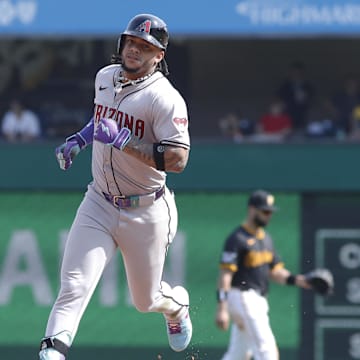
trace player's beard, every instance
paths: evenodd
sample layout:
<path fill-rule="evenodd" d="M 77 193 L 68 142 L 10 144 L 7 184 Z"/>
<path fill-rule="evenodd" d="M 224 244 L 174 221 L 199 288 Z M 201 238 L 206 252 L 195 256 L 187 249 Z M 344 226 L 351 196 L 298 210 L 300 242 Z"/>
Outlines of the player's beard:
<path fill-rule="evenodd" d="M 268 223 L 268 220 L 261 219 L 259 215 L 255 215 L 253 220 L 256 226 L 261 227 L 266 227 Z"/>
<path fill-rule="evenodd" d="M 145 76 L 150 73 L 154 71 L 153 68 L 154 65 L 149 62 L 150 61 L 146 61 L 140 66 L 135 68 L 131 68 L 126 65 L 125 61 L 123 61 L 122 67 L 124 70 L 126 72 L 130 74 L 139 74 L 139 78 L 141 73 L 145 75 L 141 75 L 141 76 Z"/>
<path fill-rule="evenodd" d="M 125 63 L 123 63 L 122 66 L 125 71 L 126 72 L 128 73 L 135 74 L 141 70 L 141 67 L 135 68 L 129 68 L 128 65 L 127 67 Z"/>

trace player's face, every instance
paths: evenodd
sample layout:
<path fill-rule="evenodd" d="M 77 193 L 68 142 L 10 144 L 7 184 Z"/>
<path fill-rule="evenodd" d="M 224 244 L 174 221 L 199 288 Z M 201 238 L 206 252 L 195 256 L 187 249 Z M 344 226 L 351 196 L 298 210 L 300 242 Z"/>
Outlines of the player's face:
<path fill-rule="evenodd" d="M 254 216 L 253 220 L 256 225 L 260 227 L 264 227 L 267 226 L 267 225 L 270 220 L 272 213 L 272 211 L 257 209 L 254 214 Z"/>
<path fill-rule="evenodd" d="M 133 36 L 127 35 L 124 40 L 123 50 L 121 54 L 123 67 L 128 78 L 133 80 L 146 75 L 153 71 L 157 64 L 163 59 L 164 55 L 164 51 L 154 46 L 148 42 L 142 39 Z"/>

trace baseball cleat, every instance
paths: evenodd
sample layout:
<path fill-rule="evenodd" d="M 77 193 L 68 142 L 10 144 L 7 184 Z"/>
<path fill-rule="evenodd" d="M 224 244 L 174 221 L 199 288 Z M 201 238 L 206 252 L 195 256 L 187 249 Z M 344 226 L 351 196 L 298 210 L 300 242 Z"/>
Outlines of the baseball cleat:
<path fill-rule="evenodd" d="M 177 352 L 180 352 L 186 349 L 189 344 L 191 340 L 192 334 L 192 324 L 190 318 L 189 313 L 187 310 L 186 315 L 183 319 L 177 320 L 167 320 L 167 329 L 169 344 L 172 349 Z"/>
<path fill-rule="evenodd" d="M 189 297 L 187 291 L 182 287 L 178 286 L 173 289 L 174 293 L 179 296 L 174 296 L 175 299 L 179 298 L 182 304 L 186 304 L 180 311 L 182 314 L 180 318 L 176 319 L 171 319 L 167 318 L 166 320 L 168 339 L 171 349 L 177 352 L 180 352 L 186 349 L 190 342 L 192 337 L 192 324 L 190 318 L 188 305 L 189 303 Z"/>
<path fill-rule="evenodd" d="M 40 346 L 39 359 L 42 360 L 65 360 L 68 350 L 72 340 L 70 339 L 72 338 L 70 332 L 65 330 L 59 333 L 54 336 L 46 337 L 41 340 Z"/>
<path fill-rule="evenodd" d="M 42 360 L 64 360 L 65 358 L 64 356 L 54 349 L 43 349 L 45 350 L 41 350 L 39 354 L 39 359 Z"/>

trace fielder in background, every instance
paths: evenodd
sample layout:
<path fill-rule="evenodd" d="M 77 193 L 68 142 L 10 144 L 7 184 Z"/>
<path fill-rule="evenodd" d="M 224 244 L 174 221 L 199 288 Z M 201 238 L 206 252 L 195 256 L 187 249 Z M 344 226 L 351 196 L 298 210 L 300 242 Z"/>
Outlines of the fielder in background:
<path fill-rule="evenodd" d="M 92 143 L 92 171 L 93 179 L 78 210 L 67 239 L 61 270 L 61 285 L 58 296 L 48 319 L 45 336 L 41 341 L 39 356 L 41 360 L 64 360 L 77 332 L 80 321 L 105 267 L 119 249 L 122 255 L 130 293 L 134 305 L 139 312 L 158 312 L 164 315 L 169 345 L 175 351 L 183 351 L 189 344 L 192 334 L 192 326 L 189 314 L 189 294 L 183 286 L 173 287 L 162 281 L 163 269 L 167 252 L 177 230 L 178 215 L 174 195 L 166 186 L 166 172 L 181 173 L 187 165 L 190 146 L 187 107 L 183 98 L 167 79 L 168 69 L 164 58 L 169 38 L 167 27 L 163 20 L 151 14 L 140 14 L 131 19 L 118 41 L 117 51 L 112 60 L 112 64 L 104 67 L 96 75 L 95 83 L 94 116 L 85 128 L 66 139 L 65 143 L 55 149 L 60 168 L 67 170 L 80 150 Z M 121 327 L 121 314 L 119 314 L 119 338 L 126 329 L 126 323 Z"/>
<path fill-rule="evenodd" d="M 226 239 L 220 261 L 220 272 L 218 277 L 216 323 L 221 330 L 228 330 L 231 321 L 231 334 L 228 349 L 221 360 L 279 360 L 279 355 L 276 342 L 270 325 L 268 313 L 269 308 L 266 296 L 268 292 L 269 279 L 284 285 L 293 285 L 307 289 L 313 288 L 305 275 L 295 275 L 285 268 L 275 250 L 271 236 L 265 230 L 275 209 L 274 196 L 263 190 L 254 191 L 248 200 L 248 207 L 247 216 L 243 224 L 235 228 L 233 232 Z"/>

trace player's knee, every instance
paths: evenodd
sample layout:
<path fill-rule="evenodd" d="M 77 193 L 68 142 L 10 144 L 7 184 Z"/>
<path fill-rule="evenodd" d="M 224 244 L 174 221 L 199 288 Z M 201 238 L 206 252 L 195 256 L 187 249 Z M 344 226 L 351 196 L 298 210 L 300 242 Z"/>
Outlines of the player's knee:
<path fill-rule="evenodd" d="M 161 302 L 149 298 L 147 299 L 143 298 L 137 301 L 135 299 L 133 304 L 137 310 L 138 311 L 143 313 L 154 312 L 164 312 L 164 307 Z"/>
<path fill-rule="evenodd" d="M 259 351 L 259 353 L 260 359 L 273 360 L 279 360 L 278 353 L 276 346 L 266 345 L 263 346 L 260 346 Z"/>
<path fill-rule="evenodd" d="M 90 288 L 87 284 L 76 282 L 72 281 L 74 282 L 71 282 L 63 283 L 60 290 L 58 298 L 58 302 L 62 302 L 75 301 L 84 298 L 88 294 L 91 289 Z"/>
<path fill-rule="evenodd" d="M 134 307 L 135 305 L 136 310 L 142 313 L 152 312 L 152 302 L 150 301 L 136 301 L 138 302 L 134 302 Z"/>
<path fill-rule="evenodd" d="M 136 306 L 135 307 L 138 312 L 145 313 L 150 312 L 149 308 Z"/>
<path fill-rule="evenodd" d="M 157 292 L 151 296 L 145 297 L 143 296 L 133 299 L 133 303 L 136 309 L 140 312 L 146 313 L 149 312 L 160 312 L 162 313 L 175 311 L 176 304 L 173 299 L 173 290 L 167 282 L 162 281 L 161 286 L 158 292 Z"/>

